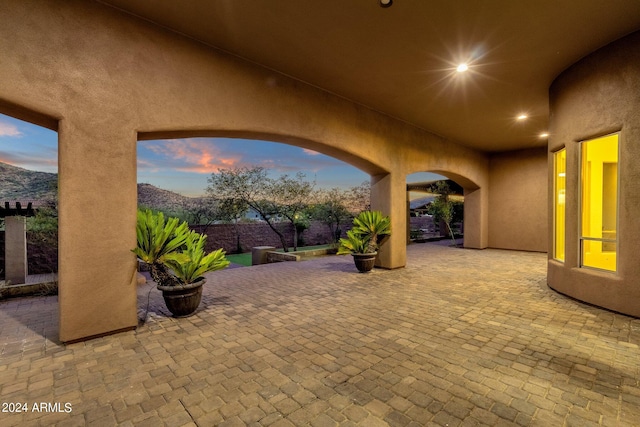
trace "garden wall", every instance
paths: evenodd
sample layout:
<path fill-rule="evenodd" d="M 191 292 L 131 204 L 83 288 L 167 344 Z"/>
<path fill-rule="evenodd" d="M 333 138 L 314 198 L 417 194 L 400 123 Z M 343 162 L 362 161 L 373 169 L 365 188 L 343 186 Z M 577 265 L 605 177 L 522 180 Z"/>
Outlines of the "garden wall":
<path fill-rule="evenodd" d="M 249 252 L 253 246 L 273 246 L 278 248 L 282 246 L 279 238 L 275 232 L 265 223 L 245 223 L 237 225 L 240 237 L 240 244 L 244 252 Z M 230 224 L 216 224 L 208 226 L 192 226 L 192 229 L 202 233 L 207 234 L 207 250 L 212 250 L 218 248 L 222 248 L 228 253 L 236 253 L 237 244 L 234 226 Z M 302 233 L 302 238 L 305 245 L 319 245 L 329 243 L 333 241 L 329 228 L 321 222 L 313 221 L 309 228 Z M 287 244 L 292 248 L 294 236 L 293 227 L 289 222 L 285 223 L 279 223 L 275 226 L 284 234 Z M 350 224 L 342 229 L 342 236 L 345 236 L 346 230 L 350 228 Z"/>
<path fill-rule="evenodd" d="M 57 272 L 58 268 L 58 256 L 57 245 L 49 243 L 51 240 L 55 242 L 58 237 L 54 234 L 47 236 L 47 241 L 43 241 L 40 235 L 36 236 L 31 233 L 27 233 L 27 250 L 28 274 L 45 274 Z M 3 229 L 0 233 L 0 279 L 4 279 L 5 247 L 5 233 Z"/>
<path fill-rule="evenodd" d="M 44 274 L 58 271 L 58 256 L 57 245 L 46 242 L 56 241 L 58 236 L 52 235 L 45 242 L 40 238 L 27 233 L 28 247 L 27 251 L 28 265 L 28 274 Z M 273 246 L 278 248 L 282 246 L 278 236 L 269 227 L 266 223 L 243 223 L 238 226 L 241 246 L 244 252 L 249 252 L 253 246 Z M 194 230 L 208 234 L 207 247 L 209 251 L 222 247 L 228 253 L 235 253 L 237 245 L 236 236 L 233 225 L 229 224 L 218 224 L 207 226 L 191 226 Z M 332 242 L 330 230 L 326 225 L 320 222 L 312 222 L 309 229 L 305 230 L 302 236 L 305 245 L 318 245 Z M 277 224 L 278 229 L 282 231 L 289 246 L 293 247 L 293 227 L 289 222 Z M 5 241 L 5 232 L 0 230 L 0 279 L 4 279 Z M 350 224 L 342 228 L 342 236 L 344 236 Z"/>
<path fill-rule="evenodd" d="M 410 217 L 410 230 L 423 230 L 429 233 L 436 233 L 436 228 L 432 217 L 425 216 L 423 217 Z"/>

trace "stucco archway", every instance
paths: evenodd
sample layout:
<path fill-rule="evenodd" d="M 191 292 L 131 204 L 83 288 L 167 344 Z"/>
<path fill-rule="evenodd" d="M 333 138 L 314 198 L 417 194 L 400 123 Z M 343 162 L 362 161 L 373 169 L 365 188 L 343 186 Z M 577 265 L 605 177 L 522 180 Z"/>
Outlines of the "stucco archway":
<path fill-rule="evenodd" d="M 479 209 L 480 207 L 477 203 L 471 204 L 468 212 L 465 195 L 473 194 L 480 191 L 479 186 L 469 178 L 460 175 L 449 171 L 436 171 L 430 170 L 423 172 L 433 173 L 442 176 L 456 184 L 462 188 L 462 193 L 454 193 L 463 196 L 465 204 L 464 207 L 464 216 L 463 223 L 469 221 L 473 224 L 478 224 L 477 216 L 482 214 Z M 467 241 L 466 232 L 463 238 L 463 246 L 469 248 L 478 248 L 477 234 L 473 234 L 473 226 L 472 229 L 471 238 Z M 414 184 L 407 182 L 407 192 L 416 191 L 410 188 L 415 186 L 417 184 Z M 424 184 L 420 182 L 418 192 L 424 192 Z M 407 215 L 409 215 L 409 205 L 410 201 L 408 197 L 407 206 Z M 408 236 L 410 231 L 409 222 L 407 225 L 407 230 Z"/>
<path fill-rule="evenodd" d="M 399 178 L 402 174 L 390 173 L 385 167 L 370 160 L 359 156 L 352 151 L 344 149 L 345 145 L 330 144 L 322 141 L 311 140 L 302 136 L 258 132 L 247 130 L 210 130 L 188 131 L 175 131 L 145 132 L 138 134 L 138 141 L 210 137 L 219 137 L 257 140 L 281 143 L 311 150 L 336 158 L 370 175 L 372 209 L 380 210 L 391 217 L 394 228 L 405 229 L 405 218 L 401 215 L 401 211 L 392 201 L 392 196 L 398 196 L 399 192 L 396 188 L 390 187 L 392 177 Z M 400 233 L 391 237 L 380 251 L 377 266 L 390 269 L 404 267 L 406 255 L 406 248 L 401 243 Z M 398 186 L 398 182 L 394 182 L 394 186 Z"/>
<path fill-rule="evenodd" d="M 4 60 L 0 64 L 0 78 L 13 84 L 0 86 L 0 98 L 5 106 L 21 106 L 33 122 L 59 131 L 59 169 L 60 339 L 65 342 L 136 327 L 136 262 L 131 250 L 135 243 L 136 173 L 136 148 L 138 139 L 164 137 L 168 135 L 205 135 L 213 130 L 218 136 L 241 131 L 246 135 L 299 144 L 340 159 L 372 174 L 372 207 L 392 216 L 393 228 L 406 229 L 406 175 L 420 169 L 459 171 L 461 176 L 471 176 L 480 188 L 465 196 L 476 203 L 482 219 L 486 201 L 487 155 L 278 73 L 252 64 L 95 2 L 10 2 L 3 10 L 0 40 L 11 42 L 3 47 Z M 380 265 L 391 269 L 405 266 L 406 243 L 402 232 L 392 237 L 380 255 Z M 486 247 L 486 228 L 480 219 L 477 224 L 477 247 Z M 468 238 L 473 229 L 466 227 Z"/>
<path fill-rule="evenodd" d="M 481 249 L 487 248 L 488 228 L 488 190 L 487 192 L 488 182 L 481 169 L 474 169 L 463 163 L 451 163 L 446 153 L 432 153 L 428 160 L 429 166 L 412 171 L 411 173 L 427 171 L 444 176 L 454 181 L 463 188 L 464 204 L 464 221 L 465 227 L 464 248 Z"/>

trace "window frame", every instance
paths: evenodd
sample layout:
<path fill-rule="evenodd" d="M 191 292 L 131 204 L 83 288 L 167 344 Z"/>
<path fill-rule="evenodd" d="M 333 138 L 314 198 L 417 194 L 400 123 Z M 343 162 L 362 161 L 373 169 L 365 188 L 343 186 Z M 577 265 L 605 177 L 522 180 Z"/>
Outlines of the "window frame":
<path fill-rule="evenodd" d="M 553 199 L 554 197 L 553 206 L 553 236 L 552 259 L 564 263 L 566 258 L 566 223 L 567 211 L 566 206 L 567 184 L 567 147 L 563 147 L 552 153 L 553 155 Z M 559 155 L 564 152 L 564 177 L 565 181 L 564 183 L 565 199 L 563 221 L 564 236 L 563 237 L 563 245 L 562 258 L 558 257 L 557 248 L 558 250 L 558 220 L 557 212 L 558 206 L 558 184 L 559 178 L 558 165 Z"/>
<path fill-rule="evenodd" d="M 612 274 L 618 274 L 619 268 L 618 257 L 619 259 L 619 241 L 618 237 L 620 234 L 618 230 L 619 226 L 620 206 L 620 167 L 621 135 L 621 131 L 617 131 L 578 141 L 579 149 L 579 170 L 580 176 L 579 185 L 578 216 L 578 259 L 578 267 L 602 272 Z M 610 239 L 587 237 L 583 236 L 584 200 L 584 191 L 585 173 L 584 162 L 584 144 L 593 141 L 609 137 L 617 135 L 617 156 L 616 197 L 616 240 Z M 615 252 L 616 256 L 615 263 L 615 270 L 606 269 L 584 264 L 584 256 L 583 243 L 586 241 L 594 241 L 603 243 L 615 243 Z"/>

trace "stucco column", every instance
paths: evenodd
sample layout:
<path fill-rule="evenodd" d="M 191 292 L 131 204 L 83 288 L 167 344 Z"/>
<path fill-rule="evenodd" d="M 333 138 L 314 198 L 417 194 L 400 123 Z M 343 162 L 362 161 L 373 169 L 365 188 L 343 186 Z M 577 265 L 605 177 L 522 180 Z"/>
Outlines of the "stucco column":
<path fill-rule="evenodd" d="M 488 194 L 487 190 L 480 188 L 473 190 L 464 190 L 464 248 L 483 249 L 488 247 Z"/>
<path fill-rule="evenodd" d="M 9 216 L 5 218 L 5 282 L 13 284 L 22 284 L 26 283 L 27 271 L 27 251 L 26 228 L 26 217 L 20 216 Z"/>
<path fill-rule="evenodd" d="M 392 233 L 381 248 L 375 266 L 390 269 L 405 267 L 406 263 L 406 246 L 407 242 L 406 233 L 407 221 L 406 182 L 405 175 L 397 172 L 387 174 L 371 176 L 371 209 L 382 211 L 383 214 L 390 215 L 391 221 Z"/>
<path fill-rule="evenodd" d="M 136 135 L 134 131 L 118 128 L 116 123 L 91 117 L 61 120 L 59 128 L 59 319 L 61 341 L 71 341 L 135 327 L 137 323 L 136 261 L 131 251 L 135 245 L 136 197 Z"/>

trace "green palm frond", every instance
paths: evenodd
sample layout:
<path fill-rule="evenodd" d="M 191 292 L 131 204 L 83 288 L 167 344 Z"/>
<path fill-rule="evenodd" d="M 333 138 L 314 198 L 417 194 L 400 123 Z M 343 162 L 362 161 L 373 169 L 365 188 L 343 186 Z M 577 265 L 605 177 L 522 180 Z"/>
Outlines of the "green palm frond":
<path fill-rule="evenodd" d="M 352 229 L 347 231 L 347 238 L 341 238 L 339 242 L 339 246 L 337 254 L 362 253 L 366 253 L 369 242 L 369 239 L 360 235 Z"/>
<path fill-rule="evenodd" d="M 367 249 L 362 253 L 372 253 L 376 251 L 381 239 L 385 236 L 391 234 L 391 222 L 389 216 L 385 216 L 379 211 L 362 211 L 353 221 L 354 225 L 352 229 L 358 235 L 362 238 L 367 238 Z"/>
<path fill-rule="evenodd" d="M 149 210 L 139 210 L 137 214 L 137 224 L 136 228 L 137 246 L 133 251 L 140 259 L 148 264 L 155 266 L 151 271 L 164 271 L 164 275 L 157 274 L 154 278 L 157 282 L 174 282 L 171 284 L 187 284 L 195 282 L 205 273 L 222 269 L 229 265 L 223 250 L 219 249 L 208 254 L 205 253 L 206 235 L 191 231 L 187 223 L 176 218 L 169 218 L 165 220 L 164 215 L 160 212 L 155 213 Z M 172 271 L 173 275 L 166 271 L 164 265 Z"/>
<path fill-rule="evenodd" d="M 166 259 L 165 263 L 174 273 L 179 280 L 186 284 L 192 283 L 198 280 L 206 273 L 222 269 L 228 266 L 230 262 L 225 258 L 225 252 L 221 249 L 216 250 L 208 254 L 205 254 L 205 247 L 207 236 L 191 231 L 185 243 L 185 248 L 182 254 L 186 256 L 186 259 Z"/>
<path fill-rule="evenodd" d="M 136 228 L 137 246 L 133 251 L 141 260 L 149 264 L 162 263 L 169 257 L 175 257 L 175 253 L 185 244 L 190 233 L 187 222 L 180 223 L 180 220 L 176 218 L 169 218 L 165 221 L 164 215 L 161 212 L 155 213 L 149 210 L 139 210 L 137 214 L 137 223 Z"/>
<path fill-rule="evenodd" d="M 391 228 L 390 218 L 388 216 L 384 216 L 380 211 L 362 211 L 353 221 L 354 227 L 360 234 L 379 235 L 385 235 L 390 234 Z"/>

